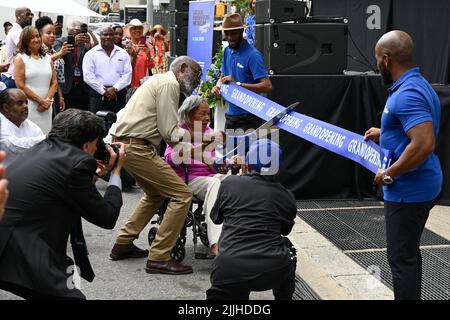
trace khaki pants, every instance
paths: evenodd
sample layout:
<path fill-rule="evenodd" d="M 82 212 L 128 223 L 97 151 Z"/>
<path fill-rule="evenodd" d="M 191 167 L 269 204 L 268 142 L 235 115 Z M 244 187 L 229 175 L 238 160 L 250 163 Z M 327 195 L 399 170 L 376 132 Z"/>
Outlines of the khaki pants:
<path fill-rule="evenodd" d="M 134 212 L 128 220 L 126 224 L 119 232 L 116 242 L 118 244 L 128 244 L 134 241 L 149 222 L 161 205 L 164 198 L 169 198 L 170 200 L 162 222 L 158 230 L 155 238 L 150 248 L 149 259 L 155 261 L 166 261 L 170 260 L 170 252 L 175 244 L 184 223 L 192 198 L 192 192 L 181 180 L 171 168 L 157 153 L 155 147 L 133 144 L 126 146 L 127 157 L 124 166 L 127 171 L 136 181 L 145 193 Z"/>

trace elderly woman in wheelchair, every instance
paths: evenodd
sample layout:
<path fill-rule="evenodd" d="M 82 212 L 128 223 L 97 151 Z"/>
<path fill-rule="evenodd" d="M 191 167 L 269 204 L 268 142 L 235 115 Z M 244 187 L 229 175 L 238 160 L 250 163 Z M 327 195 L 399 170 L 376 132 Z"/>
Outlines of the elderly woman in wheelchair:
<path fill-rule="evenodd" d="M 185 147 L 191 148 L 191 143 L 183 144 L 181 143 L 172 148 L 168 145 L 165 154 L 165 159 L 174 170 L 188 185 L 191 189 L 195 197 L 203 202 L 203 210 L 207 227 L 207 234 L 210 247 L 210 255 L 215 256 L 218 252 L 218 248 L 217 244 L 222 227 L 213 223 L 210 217 L 211 210 L 216 200 L 221 181 L 226 178 L 223 167 L 220 167 L 219 172 L 214 169 L 212 162 L 216 158 L 214 144 L 213 142 L 208 146 L 199 154 L 191 158 L 187 151 Z M 214 131 L 209 127 L 210 117 L 210 109 L 208 104 L 204 99 L 199 96 L 194 95 L 187 98 L 179 109 L 178 113 L 180 121 L 179 126 L 185 129 L 189 132 L 190 136 L 185 138 L 190 140 L 193 147 L 197 147 L 201 144 L 205 145 L 204 136 L 212 135 Z"/>

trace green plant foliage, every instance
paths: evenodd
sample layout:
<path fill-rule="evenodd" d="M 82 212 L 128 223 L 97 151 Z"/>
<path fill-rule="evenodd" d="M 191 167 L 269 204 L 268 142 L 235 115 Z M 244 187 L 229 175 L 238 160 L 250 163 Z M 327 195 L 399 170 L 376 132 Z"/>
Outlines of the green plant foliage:
<path fill-rule="evenodd" d="M 222 44 L 219 44 L 218 50 L 216 54 L 213 59 L 212 63 L 209 70 L 207 72 L 206 79 L 207 80 L 201 83 L 200 90 L 202 96 L 209 104 L 210 108 L 214 108 L 216 106 L 224 106 L 224 101 L 221 97 L 217 97 L 212 94 L 211 91 L 216 84 L 219 79 L 221 74 L 222 56 L 223 52 L 223 48 Z"/>
<path fill-rule="evenodd" d="M 245 18 L 245 17 L 248 12 L 248 8 L 249 0 L 235 0 L 234 3 L 237 9 L 237 12 L 240 13 L 243 18 Z"/>

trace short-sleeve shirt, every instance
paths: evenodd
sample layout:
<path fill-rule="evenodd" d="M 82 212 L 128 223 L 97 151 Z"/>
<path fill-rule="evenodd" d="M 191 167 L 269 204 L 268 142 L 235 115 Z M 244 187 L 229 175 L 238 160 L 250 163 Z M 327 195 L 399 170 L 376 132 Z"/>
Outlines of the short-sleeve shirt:
<path fill-rule="evenodd" d="M 416 125 L 426 122 L 432 122 L 435 138 L 439 132 L 441 108 L 437 94 L 431 86 L 421 75 L 418 68 L 412 68 L 401 76 L 388 90 L 389 95 L 381 119 L 381 128 L 380 143 L 381 147 L 394 152 L 394 161 L 399 158 L 410 141 L 406 133 Z M 410 203 L 431 201 L 437 197 L 441 190 L 442 180 L 442 173 L 439 160 L 433 152 L 421 165 L 397 177 L 393 184 L 383 187 L 385 201 Z"/>
<path fill-rule="evenodd" d="M 222 73 L 226 76 L 231 75 L 236 82 L 247 83 L 253 84 L 258 83 L 260 79 L 268 76 L 261 53 L 253 46 L 248 43 L 244 38 L 241 45 L 237 50 L 227 47 L 224 50 L 222 60 Z M 239 115 L 248 114 L 248 112 L 229 102 L 226 114 L 231 115 Z"/>

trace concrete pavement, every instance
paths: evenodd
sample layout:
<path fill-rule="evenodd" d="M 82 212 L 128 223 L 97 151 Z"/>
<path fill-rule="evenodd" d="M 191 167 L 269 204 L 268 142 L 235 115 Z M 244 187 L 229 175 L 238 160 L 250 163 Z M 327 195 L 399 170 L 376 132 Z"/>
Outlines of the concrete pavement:
<path fill-rule="evenodd" d="M 329 300 L 393 300 L 393 295 L 392 290 L 379 281 L 376 274 L 371 274 L 371 270 L 366 270 L 348 256 L 327 239 L 300 218 L 296 218 L 296 223 L 290 235 L 291 240 L 297 248 L 298 261 L 297 272 L 318 296 L 322 299 Z M 442 206 L 435 206 L 432 210 L 425 227 L 446 239 L 450 240 L 450 207 Z M 439 247 L 450 247 L 440 245 Z"/>
<path fill-rule="evenodd" d="M 84 221 L 83 225 L 91 261 L 96 277 L 91 284 L 81 279 L 81 289 L 88 299 L 125 300 L 176 300 L 180 299 L 193 300 L 205 300 L 205 293 L 210 285 L 211 260 L 193 260 L 193 251 L 192 236 L 188 235 L 186 247 L 186 257 L 184 262 L 193 266 L 194 274 L 178 276 L 146 274 L 144 269 L 146 258 L 120 261 L 111 261 L 108 257 L 111 248 L 114 243 L 118 229 L 124 224 L 142 195 L 142 191 L 139 188 L 124 192 L 124 205 L 114 230 L 105 230 Z M 296 223 L 289 237 L 297 249 L 298 260 L 297 273 L 321 299 L 336 299 L 340 300 L 367 299 L 381 300 L 386 299 L 393 299 L 393 292 L 368 271 L 359 265 L 333 244 L 300 218 L 296 218 Z M 450 207 L 437 206 L 432 211 L 426 227 L 445 238 L 450 239 Z M 150 225 L 144 229 L 140 238 L 136 240 L 135 244 L 143 248 L 148 246 L 147 241 L 147 235 Z M 251 298 L 260 300 L 273 299 L 271 291 L 252 293 Z M 20 298 L 0 290 L 0 300 L 14 300 Z M 103 182 L 99 182 L 98 187 L 102 193 L 107 185 Z"/>

